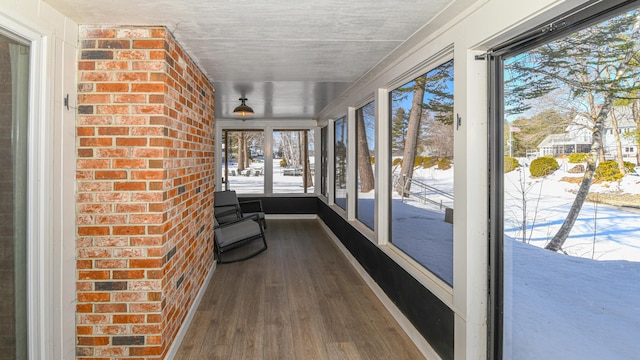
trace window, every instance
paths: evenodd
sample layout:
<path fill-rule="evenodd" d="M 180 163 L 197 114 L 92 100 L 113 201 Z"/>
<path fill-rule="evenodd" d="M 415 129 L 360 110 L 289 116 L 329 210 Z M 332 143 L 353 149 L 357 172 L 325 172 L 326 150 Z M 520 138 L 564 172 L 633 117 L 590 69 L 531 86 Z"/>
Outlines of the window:
<path fill-rule="evenodd" d="M 274 130 L 273 135 L 273 193 L 302 193 L 313 192 L 313 171 L 314 167 L 313 146 L 313 132 L 308 130 Z"/>
<path fill-rule="evenodd" d="M 347 123 L 344 117 L 335 121 L 334 126 L 335 138 L 334 149 L 334 154 L 335 158 L 334 167 L 335 180 L 334 185 L 335 203 L 340 207 L 346 210 L 347 206 Z"/>
<path fill-rule="evenodd" d="M 454 169 L 453 142 L 453 59 L 419 77 L 393 90 L 390 95 L 391 107 L 391 171 L 393 179 L 391 193 L 391 243 L 448 284 L 453 287 L 453 173 Z"/>
<path fill-rule="evenodd" d="M 224 156 L 222 163 L 224 178 L 228 189 L 233 190 L 240 194 L 253 194 L 264 193 L 264 132 L 251 130 L 244 131 L 230 130 L 223 131 L 223 150 Z"/>
<path fill-rule="evenodd" d="M 28 359 L 28 313 L 27 309 L 28 283 L 28 270 L 34 266 L 27 263 L 27 253 L 35 251 L 28 248 L 28 191 L 27 180 L 30 175 L 28 171 L 28 153 L 30 149 L 27 133 L 28 125 L 30 60 L 31 52 L 29 45 L 17 40 L 14 35 L 6 36 L 0 29 L 0 61 L 2 65 L 0 74 L 0 144 L 3 156 L 2 179 L 0 213 L 3 219 L 0 240 L 2 258 L 0 276 L 2 287 L 3 306 L 0 307 L 0 316 L 2 320 L 0 327 L 0 347 L 3 358 Z M 34 297 L 32 301 L 40 301 Z"/>
<path fill-rule="evenodd" d="M 502 353 L 504 359 L 621 359 L 637 357 L 640 347 L 637 337 L 637 325 L 640 320 L 640 281 L 640 214 L 629 209 L 638 186 L 627 175 L 618 181 L 609 181 L 595 170 L 602 159 L 621 156 L 615 153 L 599 153 L 599 137 L 609 146 L 625 139 L 609 127 L 616 114 L 630 113 L 628 96 L 637 92 L 637 80 L 640 76 L 637 60 L 640 55 L 638 4 L 595 17 L 594 12 L 612 4 L 605 2 L 581 12 L 572 12 L 569 20 L 557 24 L 578 24 L 548 36 L 554 37 L 519 42 L 533 46 L 508 49 L 494 59 L 498 85 L 495 94 L 499 116 L 492 132 L 501 138 L 508 124 L 521 130 L 514 134 L 514 150 L 510 158 L 498 144 L 492 153 L 493 171 L 498 174 L 492 181 L 492 231 L 495 247 L 493 279 L 498 279 L 498 292 L 496 315 L 496 353 Z M 577 128 L 587 128 L 594 135 L 586 156 L 544 156 L 540 154 L 530 159 L 524 157 L 528 150 L 559 134 L 570 139 L 578 135 Z M 595 175 L 600 183 L 592 183 Z"/>
<path fill-rule="evenodd" d="M 375 210 L 374 206 L 375 190 L 375 169 L 374 165 L 375 157 L 374 151 L 375 147 L 375 104 L 373 101 L 360 108 L 355 111 L 356 121 L 357 147 L 356 151 L 358 179 L 357 204 L 357 219 L 373 230 L 374 226 Z"/>

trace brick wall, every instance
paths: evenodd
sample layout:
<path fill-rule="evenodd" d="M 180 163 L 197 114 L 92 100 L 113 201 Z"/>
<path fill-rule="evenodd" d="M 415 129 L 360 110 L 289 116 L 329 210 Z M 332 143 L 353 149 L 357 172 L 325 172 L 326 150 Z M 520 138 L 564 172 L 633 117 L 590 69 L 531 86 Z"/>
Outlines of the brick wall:
<path fill-rule="evenodd" d="M 213 87 L 164 27 L 107 27 L 81 26 L 80 34 L 77 135 L 77 359 L 162 359 L 166 354 L 213 263 L 213 176 L 214 146 Z"/>

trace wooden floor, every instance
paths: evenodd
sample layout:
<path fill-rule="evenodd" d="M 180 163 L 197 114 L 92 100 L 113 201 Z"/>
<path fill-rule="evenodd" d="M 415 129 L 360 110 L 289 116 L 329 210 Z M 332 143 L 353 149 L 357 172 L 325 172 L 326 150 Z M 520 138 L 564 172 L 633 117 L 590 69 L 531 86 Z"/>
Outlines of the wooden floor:
<path fill-rule="evenodd" d="M 218 265 L 190 327 L 176 356 L 177 360 L 196 359 L 243 359 L 386 359 L 425 359 L 419 351 L 327 235 L 317 220 L 269 220 L 267 231 L 268 250 L 245 262 Z"/>

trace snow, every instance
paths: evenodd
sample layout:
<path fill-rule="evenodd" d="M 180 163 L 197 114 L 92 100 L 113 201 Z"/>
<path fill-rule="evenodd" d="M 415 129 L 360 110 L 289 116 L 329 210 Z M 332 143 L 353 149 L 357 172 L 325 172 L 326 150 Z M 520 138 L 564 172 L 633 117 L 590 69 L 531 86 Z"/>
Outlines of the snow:
<path fill-rule="evenodd" d="M 578 185 L 560 180 L 565 177 L 582 177 L 568 172 L 569 164 L 563 164 L 559 171 L 543 179 L 529 178 L 527 168 L 505 174 L 505 197 L 504 216 L 505 238 L 504 358 L 521 360 L 558 359 L 640 359 L 640 241 L 640 209 L 623 208 L 586 202 L 568 240 L 563 247 L 567 255 L 542 249 L 562 224 L 573 201 Z M 392 203 L 392 243 L 449 284 L 453 284 L 453 226 L 444 221 L 444 209 L 413 199 L 402 199 L 394 192 Z M 453 169 L 444 171 L 432 168 L 418 170 L 413 177 L 453 195 Z M 594 193 L 616 192 L 626 194 L 640 194 L 640 176 L 627 175 L 618 183 L 593 184 L 590 191 Z M 368 226 L 373 227 L 374 192 L 358 193 L 358 217 Z M 289 192 L 302 192 L 301 176 L 282 176 L 274 162 L 274 188 Z M 247 178 L 237 176 L 231 178 L 232 189 L 242 188 L 242 192 L 263 193 L 263 177 Z M 522 234 L 523 190 L 526 194 L 527 223 L 524 243 Z"/>

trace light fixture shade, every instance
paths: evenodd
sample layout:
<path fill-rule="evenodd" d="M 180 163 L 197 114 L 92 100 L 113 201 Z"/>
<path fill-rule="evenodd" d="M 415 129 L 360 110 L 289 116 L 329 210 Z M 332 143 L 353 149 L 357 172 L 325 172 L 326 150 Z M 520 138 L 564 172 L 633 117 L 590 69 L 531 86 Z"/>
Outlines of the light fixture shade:
<path fill-rule="evenodd" d="M 234 114 L 244 116 L 249 114 L 249 115 L 254 113 L 253 109 L 245 104 L 245 103 L 247 99 L 245 98 L 240 98 L 241 104 L 235 108 L 233 112 Z"/>

